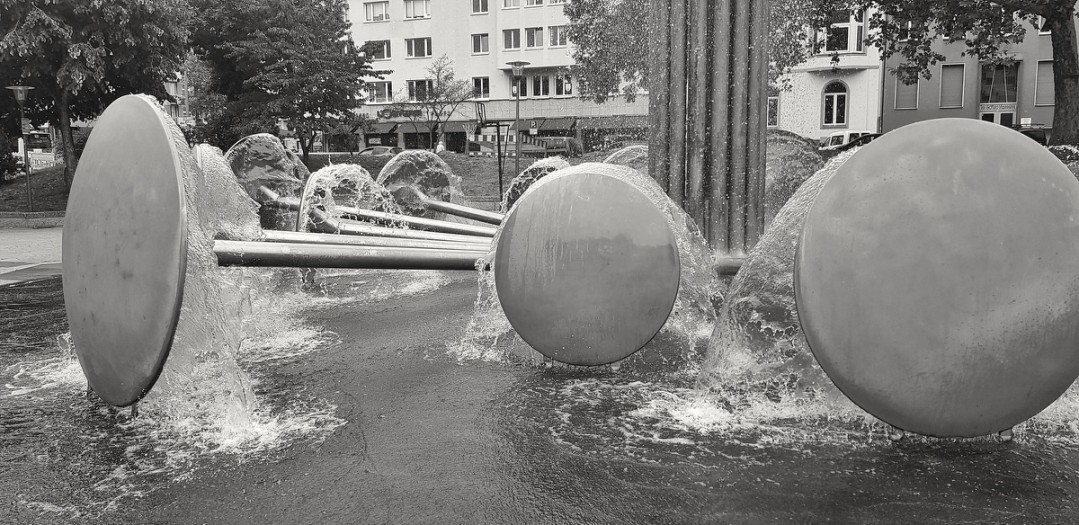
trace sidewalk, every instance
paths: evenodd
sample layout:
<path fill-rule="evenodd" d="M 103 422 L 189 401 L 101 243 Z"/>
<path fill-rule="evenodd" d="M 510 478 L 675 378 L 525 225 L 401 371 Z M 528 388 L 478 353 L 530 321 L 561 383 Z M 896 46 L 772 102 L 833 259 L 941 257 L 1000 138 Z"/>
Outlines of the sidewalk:
<path fill-rule="evenodd" d="M 23 281 L 59 275 L 61 271 L 61 248 L 62 228 L 44 228 L 40 229 L 0 229 L 0 287 Z"/>

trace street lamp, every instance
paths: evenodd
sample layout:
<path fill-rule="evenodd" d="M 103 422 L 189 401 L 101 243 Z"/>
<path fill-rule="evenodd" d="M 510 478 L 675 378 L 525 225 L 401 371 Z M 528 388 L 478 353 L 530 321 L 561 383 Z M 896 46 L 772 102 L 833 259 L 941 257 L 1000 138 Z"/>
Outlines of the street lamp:
<path fill-rule="evenodd" d="M 515 125 L 517 137 L 515 141 L 516 145 L 515 158 L 515 177 L 520 174 L 520 144 L 521 140 L 520 129 L 520 80 L 522 76 L 524 66 L 530 65 L 530 62 L 524 61 L 513 61 L 506 64 L 511 66 L 514 82 L 513 88 L 516 100 L 516 114 Z"/>
<path fill-rule="evenodd" d="M 20 138 L 22 142 L 24 170 L 26 185 L 28 211 L 33 212 L 33 208 L 30 177 L 30 165 L 28 155 L 28 146 L 23 128 L 24 116 L 24 105 L 28 97 L 29 91 L 35 88 L 27 86 L 15 85 L 17 86 L 7 86 L 7 89 L 12 90 L 19 106 L 20 118 L 19 122 L 20 134 Z"/>

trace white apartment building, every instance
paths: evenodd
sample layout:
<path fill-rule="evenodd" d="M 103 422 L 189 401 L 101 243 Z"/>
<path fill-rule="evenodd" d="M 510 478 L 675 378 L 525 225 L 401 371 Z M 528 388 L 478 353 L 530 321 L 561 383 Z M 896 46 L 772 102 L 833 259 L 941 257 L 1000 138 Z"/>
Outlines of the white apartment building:
<path fill-rule="evenodd" d="M 879 132 L 882 94 L 882 59 L 878 49 L 863 45 L 869 21 L 866 12 L 844 12 L 833 15 L 831 26 L 815 32 L 811 43 L 814 53 L 806 62 L 794 68 L 785 79 L 789 84 L 790 90 L 781 90 L 778 95 L 769 98 L 769 126 L 786 130 L 808 138 L 819 139 L 837 131 L 862 131 Z M 833 57 L 838 57 L 838 62 L 833 62 Z"/>
<path fill-rule="evenodd" d="M 487 121 L 502 121 L 503 140 L 512 143 L 517 134 L 511 61 L 525 61 L 520 102 L 521 132 L 524 137 L 549 136 L 576 136 L 588 145 L 606 134 L 643 129 L 647 124 L 648 101 L 646 93 L 630 104 L 618 96 L 601 105 L 577 98 L 577 81 L 566 74 L 572 63 L 572 45 L 566 37 L 567 19 L 563 12 L 566 0 L 349 0 L 349 16 L 356 43 L 381 42 L 372 65 L 375 69 L 392 71 L 384 80 L 370 82 L 367 105 L 361 111 L 375 118 L 395 99 L 411 97 L 425 89 L 428 65 L 443 54 L 451 58 L 457 79 L 471 80 L 474 90 L 474 101 L 482 104 Z M 365 137 L 365 144 L 397 145 L 403 147 L 429 147 L 426 130 L 407 119 L 383 114 L 374 131 Z M 464 151 L 468 124 L 477 120 L 477 104 L 463 103 L 446 127 L 448 149 Z M 480 130 L 482 141 L 495 142 L 495 126 Z"/>

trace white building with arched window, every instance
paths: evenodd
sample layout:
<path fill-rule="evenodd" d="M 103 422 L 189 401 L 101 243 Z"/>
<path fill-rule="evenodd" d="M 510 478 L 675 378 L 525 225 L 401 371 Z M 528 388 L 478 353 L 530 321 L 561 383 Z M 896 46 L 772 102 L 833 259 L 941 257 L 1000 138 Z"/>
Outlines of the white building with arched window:
<path fill-rule="evenodd" d="M 769 125 L 810 138 L 819 139 L 837 131 L 865 131 L 878 132 L 881 112 L 881 83 L 882 59 L 877 49 L 863 45 L 869 20 L 864 12 L 841 11 L 834 14 L 830 27 L 816 31 L 812 45 L 814 53 L 806 62 L 797 67 L 784 79 L 788 89 L 782 90 L 769 101 Z"/>

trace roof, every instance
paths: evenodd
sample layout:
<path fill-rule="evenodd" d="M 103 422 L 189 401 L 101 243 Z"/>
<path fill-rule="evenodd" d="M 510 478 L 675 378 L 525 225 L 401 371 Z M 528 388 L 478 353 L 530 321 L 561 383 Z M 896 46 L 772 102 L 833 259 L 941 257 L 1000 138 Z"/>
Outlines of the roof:
<path fill-rule="evenodd" d="M 431 133 L 431 125 L 426 122 L 404 122 L 399 124 L 399 128 L 398 131 L 405 133 Z"/>

